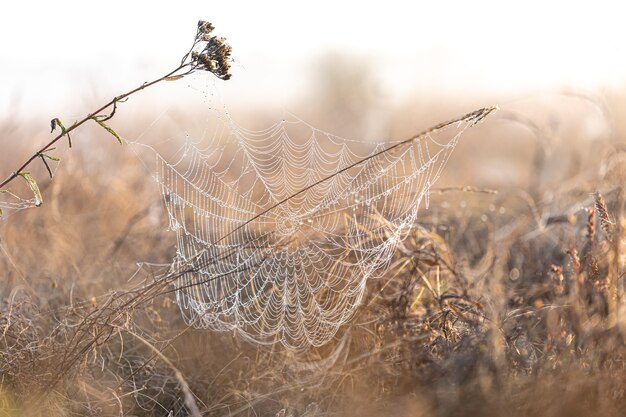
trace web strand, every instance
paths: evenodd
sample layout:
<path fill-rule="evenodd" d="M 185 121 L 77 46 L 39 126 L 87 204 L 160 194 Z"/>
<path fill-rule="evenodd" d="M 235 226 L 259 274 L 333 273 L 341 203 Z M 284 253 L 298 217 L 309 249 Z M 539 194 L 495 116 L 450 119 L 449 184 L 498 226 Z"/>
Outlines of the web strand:
<path fill-rule="evenodd" d="M 323 345 L 333 338 L 340 327 L 351 319 L 363 296 L 367 280 L 379 277 L 390 261 L 396 248 L 415 224 L 419 208 L 427 203 L 430 188 L 439 177 L 462 133 L 488 115 L 494 108 L 485 108 L 450 122 L 443 123 L 411 138 L 390 144 L 371 144 L 343 139 L 318 130 L 299 120 L 283 121 L 261 131 L 246 130 L 229 121 L 228 133 L 203 150 L 188 143 L 174 164 L 157 155 L 158 177 L 171 230 L 175 231 L 177 250 L 173 269 L 182 272 L 175 283 L 177 300 L 186 321 L 198 327 L 222 331 L 235 331 L 252 341 L 265 344 L 280 342 L 290 348 L 300 349 Z"/>

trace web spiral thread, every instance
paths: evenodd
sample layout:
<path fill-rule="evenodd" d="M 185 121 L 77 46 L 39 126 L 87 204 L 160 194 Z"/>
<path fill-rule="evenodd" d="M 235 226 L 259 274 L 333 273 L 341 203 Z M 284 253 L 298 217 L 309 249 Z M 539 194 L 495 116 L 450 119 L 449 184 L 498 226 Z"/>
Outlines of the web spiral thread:
<path fill-rule="evenodd" d="M 177 235 L 177 250 L 173 265 L 179 273 L 175 283 L 177 301 L 186 321 L 197 327 L 222 331 L 234 331 L 255 342 L 266 344 L 280 342 L 290 348 L 300 349 L 323 345 L 331 340 L 341 326 L 350 320 L 362 299 L 367 281 L 383 273 L 397 246 L 415 223 L 420 206 L 428 203 L 429 190 L 440 174 L 463 132 L 486 116 L 494 108 L 485 108 L 437 126 L 426 132 L 401 142 L 365 143 L 340 138 L 318 130 L 300 120 L 283 121 L 263 130 L 247 130 L 229 121 L 225 130 L 206 148 L 187 143 L 176 161 L 168 161 L 157 155 L 158 178 L 169 219 L 169 227 Z"/>

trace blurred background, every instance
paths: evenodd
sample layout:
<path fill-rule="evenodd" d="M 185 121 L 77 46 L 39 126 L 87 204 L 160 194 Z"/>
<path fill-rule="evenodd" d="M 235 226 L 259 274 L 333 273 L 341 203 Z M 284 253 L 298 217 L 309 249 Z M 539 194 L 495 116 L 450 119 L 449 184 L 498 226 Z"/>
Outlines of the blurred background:
<path fill-rule="evenodd" d="M 524 185 L 524 172 L 537 157 L 534 147 L 548 145 L 544 136 L 565 137 L 564 152 L 575 148 L 584 154 L 599 141 L 615 136 L 615 119 L 619 117 L 626 84 L 626 32 L 619 8 L 614 2 L 600 2 L 592 8 L 584 2 L 528 2 L 517 8 L 497 1 L 459 2 L 321 2 L 305 7 L 287 1 L 249 2 L 188 1 L 181 7 L 162 3 L 113 1 L 94 10 L 80 2 L 62 1 L 45 3 L 28 1 L 12 3 L 0 18 L 0 32 L 3 42 L 0 70 L 0 106 L 5 124 L 28 126 L 27 141 L 2 137 L 19 146 L 41 144 L 47 137 L 48 121 L 55 116 L 69 123 L 116 95 L 173 69 L 190 44 L 198 18 L 211 21 L 233 47 L 233 77 L 227 83 L 203 73 L 175 83 L 163 83 L 131 99 L 116 122 L 122 136 L 128 140 L 180 133 L 202 135 L 207 110 L 228 111 L 237 122 L 259 125 L 274 123 L 289 111 L 319 128 L 354 139 L 399 139 L 436 123 L 487 105 L 500 104 L 506 127 L 497 124 L 498 140 L 465 142 L 454 169 L 466 180 L 468 172 L 480 174 L 480 182 L 509 182 Z M 550 152 L 555 152 L 555 141 L 549 143 Z"/>
<path fill-rule="evenodd" d="M 330 364 L 327 352 L 315 351 L 304 357 L 250 345 L 226 333 L 187 331 L 171 293 L 159 294 L 118 325 L 119 340 L 98 339 L 110 290 L 134 289 L 162 273 L 175 255 L 175 236 L 168 230 L 155 175 L 154 158 L 135 146 L 121 146 L 99 126 L 83 125 L 54 151 L 53 181 L 38 160 L 30 168 L 42 191 L 44 203 L 38 210 L 6 211 L 0 221 L 0 415 L 13 415 L 39 391 L 46 393 L 46 415 L 100 414 L 189 415 L 180 384 L 170 365 L 156 357 L 148 341 L 176 364 L 197 396 L 204 415 L 319 415 L 333 407 L 337 415 L 382 415 L 393 409 L 405 415 L 517 415 L 621 415 L 626 403 L 625 343 L 624 274 L 624 200 L 626 111 L 626 26 L 619 2 L 472 1 L 387 2 L 186 1 L 179 4 L 141 1 L 81 2 L 5 1 L 0 19 L 0 177 L 4 178 L 51 138 L 50 120 L 58 116 L 67 126 L 122 93 L 173 70 L 192 43 L 198 19 L 209 20 L 233 47 L 232 79 L 223 82 L 207 72 L 156 85 L 121 103 L 114 118 L 107 122 L 124 140 L 175 150 L 185 139 L 201 140 L 217 134 L 216 115 L 228 114 L 239 125 L 260 129 L 293 114 L 316 128 L 355 140 L 401 139 L 481 107 L 498 104 L 501 110 L 464 134 L 436 187 L 453 189 L 435 191 L 404 251 L 395 255 L 386 279 L 373 282 L 355 322 L 328 350 L 336 354 Z M 10 189 L 22 198 L 33 197 L 26 182 L 17 177 Z M 74 326 L 82 317 L 95 317 L 91 323 Z"/>
<path fill-rule="evenodd" d="M 29 0 L 9 3 L 0 20 L 0 31 L 3 41 L 0 72 L 1 110 L 24 115 L 36 112 L 46 115 L 78 110 L 81 101 L 109 96 L 125 88 L 155 77 L 174 66 L 189 44 L 198 18 L 215 23 L 217 33 L 228 38 L 234 49 L 234 77 L 226 84 L 216 82 L 207 94 L 217 93 L 228 104 L 266 105 L 270 103 L 291 108 L 293 101 L 336 89 L 362 88 L 367 95 L 353 100 L 374 102 L 383 107 L 417 96 L 455 101 L 474 94 L 487 99 L 498 93 L 509 99 L 543 91 L 564 88 L 600 90 L 623 89 L 626 70 L 625 31 L 619 4 L 603 0 L 591 7 L 585 2 L 550 2 L 530 1 L 516 8 L 498 1 L 454 2 L 388 2 L 322 1 L 306 6 L 287 1 L 247 2 L 189 1 L 180 6 L 157 2 L 125 2 L 114 0 L 95 10 L 81 2 L 64 0 L 44 3 Z M 165 99 L 171 94 L 182 94 L 178 85 L 175 92 L 161 90 L 159 96 Z"/>

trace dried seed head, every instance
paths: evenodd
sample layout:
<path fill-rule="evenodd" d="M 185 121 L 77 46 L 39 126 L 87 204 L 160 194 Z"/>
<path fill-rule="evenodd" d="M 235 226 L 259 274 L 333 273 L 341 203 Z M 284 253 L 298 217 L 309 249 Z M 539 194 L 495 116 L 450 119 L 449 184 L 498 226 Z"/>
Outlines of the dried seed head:
<path fill-rule="evenodd" d="M 226 80 L 230 79 L 231 75 L 229 72 L 230 68 L 230 56 L 232 51 L 232 47 L 226 43 L 226 38 L 214 37 L 209 38 L 205 47 L 198 53 L 192 53 L 192 59 L 196 67 L 208 71 L 212 73 L 222 80 Z"/>
<path fill-rule="evenodd" d="M 579 274 L 582 272 L 582 267 L 578 253 L 576 248 L 572 247 L 567 253 L 569 254 L 572 260 L 572 263 L 576 273 Z"/>
<path fill-rule="evenodd" d="M 594 193 L 595 207 L 598 213 L 600 220 L 601 227 L 604 232 L 606 236 L 607 240 L 611 241 L 612 239 L 613 226 L 614 224 L 609 215 L 606 203 L 600 192 Z"/>
<path fill-rule="evenodd" d="M 198 26 L 197 37 L 200 40 L 206 40 L 204 39 L 200 39 L 200 37 L 205 37 L 203 36 L 208 35 L 214 30 L 214 26 L 211 23 L 206 21 L 201 20 L 198 22 Z"/>
<path fill-rule="evenodd" d="M 210 35 L 215 28 L 211 23 L 202 20 L 198 22 L 198 29 L 194 46 L 198 46 L 191 54 L 191 59 L 194 69 L 198 69 L 208 71 L 212 73 L 222 80 L 227 80 L 232 76 L 229 72 L 230 68 L 230 56 L 232 51 L 232 47 L 226 43 L 226 39 Z"/>

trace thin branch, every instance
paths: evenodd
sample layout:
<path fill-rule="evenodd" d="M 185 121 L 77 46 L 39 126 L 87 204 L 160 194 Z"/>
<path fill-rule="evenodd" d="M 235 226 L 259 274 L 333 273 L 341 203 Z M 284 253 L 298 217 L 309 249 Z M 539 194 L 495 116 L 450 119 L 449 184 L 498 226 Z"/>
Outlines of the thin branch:
<path fill-rule="evenodd" d="M 190 66 L 192 64 L 188 63 L 176 68 L 165 75 L 147 83 L 144 83 L 138 87 L 118 96 L 114 97 L 112 100 L 73 124 L 64 131 L 59 134 L 37 151 L 16 169 L 0 184 L 0 188 L 2 188 L 18 177 L 18 173 L 23 171 L 37 158 L 43 153 L 47 151 L 57 143 L 62 138 L 86 122 L 96 117 L 96 116 L 115 104 L 119 101 L 136 93 L 144 89 L 160 82 L 185 68 Z"/>
<path fill-rule="evenodd" d="M 224 81 L 230 78 L 230 56 L 232 49 L 223 38 L 216 37 L 211 34 L 214 28 L 211 23 L 200 20 L 192 46 L 186 54 L 178 67 L 164 75 L 149 82 L 145 82 L 139 86 L 125 93 L 119 95 L 73 124 L 69 128 L 65 128 L 57 117 L 50 121 L 52 133 L 56 125 L 60 126 L 62 131 L 13 171 L 0 185 L 0 190 L 16 178 L 36 159 L 47 151 L 62 138 L 67 136 L 70 148 L 72 144 L 69 133 L 73 131 L 88 121 L 93 120 L 101 124 L 114 116 L 117 109 L 117 103 L 122 101 L 134 94 L 160 82 L 179 79 L 197 70 L 201 70 L 210 72 Z M 194 51 L 200 44 L 204 44 L 204 48 L 199 52 Z M 102 115 L 103 111 L 113 107 L 108 115 Z M 107 129 L 116 136 L 111 130 Z"/>

